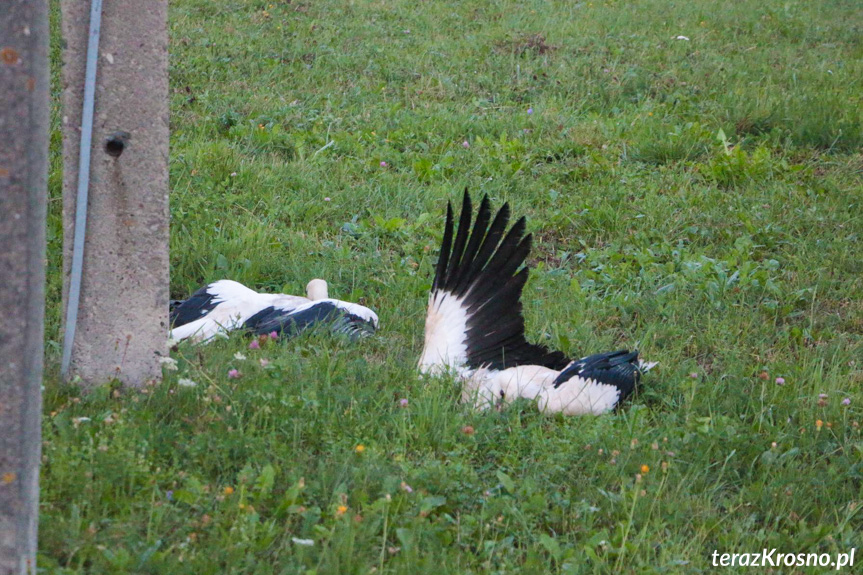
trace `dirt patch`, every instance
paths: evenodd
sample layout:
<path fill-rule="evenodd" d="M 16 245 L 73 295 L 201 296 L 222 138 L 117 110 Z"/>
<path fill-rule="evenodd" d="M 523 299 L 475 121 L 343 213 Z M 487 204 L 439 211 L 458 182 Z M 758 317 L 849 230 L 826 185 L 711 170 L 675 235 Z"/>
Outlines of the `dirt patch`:
<path fill-rule="evenodd" d="M 548 44 L 544 35 L 540 34 L 518 36 L 517 38 L 497 42 L 495 48 L 495 52 L 512 52 L 519 56 L 527 54 L 538 55 L 544 55 L 556 51 L 559 47 L 554 45 Z"/>

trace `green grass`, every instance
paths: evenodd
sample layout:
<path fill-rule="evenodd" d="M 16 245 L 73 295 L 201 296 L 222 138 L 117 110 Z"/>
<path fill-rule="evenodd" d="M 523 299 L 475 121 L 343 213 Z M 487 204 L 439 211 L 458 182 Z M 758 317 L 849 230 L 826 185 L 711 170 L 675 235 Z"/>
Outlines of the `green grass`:
<path fill-rule="evenodd" d="M 171 8 L 171 294 L 182 297 L 207 281 L 228 277 L 258 289 L 299 293 L 311 277 L 324 277 L 334 297 L 363 302 L 381 315 L 379 335 L 358 344 L 315 334 L 249 351 L 242 336 L 200 348 L 182 345 L 163 383 L 142 392 L 105 386 L 86 396 L 55 381 L 60 274 L 59 157 L 54 155 L 49 233 L 49 377 L 46 385 L 39 564 L 49 573 L 522 573 L 711 572 L 710 554 L 777 548 L 782 552 L 844 552 L 863 547 L 863 390 L 863 220 L 863 71 L 859 3 L 845 1 L 635 2 L 429 2 L 177 0 Z M 526 216 L 536 241 L 524 300 L 530 337 L 574 355 L 631 346 L 662 365 L 646 379 L 639 395 L 613 415 L 569 419 L 543 416 L 527 401 L 500 412 L 475 413 L 458 403 L 459 391 L 451 380 L 419 380 L 414 370 L 446 202 L 466 187 Z"/>

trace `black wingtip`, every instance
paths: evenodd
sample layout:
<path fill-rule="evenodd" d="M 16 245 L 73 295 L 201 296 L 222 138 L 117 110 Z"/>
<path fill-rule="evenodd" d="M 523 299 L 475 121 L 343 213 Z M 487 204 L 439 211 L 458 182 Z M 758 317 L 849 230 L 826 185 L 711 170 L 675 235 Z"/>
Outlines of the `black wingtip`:
<path fill-rule="evenodd" d="M 472 367 L 486 366 L 495 369 L 527 364 L 540 365 L 560 370 L 570 362 L 561 352 L 551 352 L 545 347 L 528 343 L 524 337 L 524 323 L 520 298 L 528 271 L 525 261 L 531 248 L 532 236 L 526 234 L 526 219 L 522 217 L 507 231 L 511 207 L 505 202 L 492 219 L 491 202 L 486 194 L 482 197 L 475 221 L 473 217 L 473 205 L 469 192 L 465 189 L 457 228 L 453 237 L 453 217 L 449 203 L 445 232 L 432 289 L 450 293 L 459 298 L 469 311 L 466 339 L 468 365 Z"/>
<path fill-rule="evenodd" d="M 470 196 L 466 191 L 463 197 L 462 207 L 449 261 L 445 274 L 445 286 L 450 286 L 453 279 L 458 275 L 462 265 L 466 247 L 468 244 L 468 239 L 471 234 L 472 212 L 472 204 Z"/>
<path fill-rule="evenodd" d="M 452 204 L 448 200 L 444 234 L 442 241 L 438 261 L 436 265 L 435 275 L 433 280 L 432 291 L 439 289 L 444 285 L 446 272 L 450 256 L 453 228 L 453 215 Z"/>

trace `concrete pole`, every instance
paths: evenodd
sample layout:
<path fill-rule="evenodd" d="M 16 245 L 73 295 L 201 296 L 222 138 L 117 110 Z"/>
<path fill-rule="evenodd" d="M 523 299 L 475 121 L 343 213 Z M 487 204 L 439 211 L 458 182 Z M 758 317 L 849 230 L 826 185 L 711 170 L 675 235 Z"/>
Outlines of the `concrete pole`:
<path fill-rule="evenodd" d="M 167 0 L 112 0 L 104 3 L 99 53 L 85 251 L 80 306 L 69 376 L 88 387 L 114 379 L 138 387 L 162 376 L 158 356 L 167 352 L 169 279 L 168 238 L 168 91 Z M 64 310 L 67 303 L 74 228 L 81 120 L 90 8 L 90 1 L 61 0 L 62 28 L 65 42 L 63 78 L 64 222 Z"/>
<path fill-rule="evenodd" d="M 38 519 L 38 478 L 41 442 L 40 434 L 41 392 L 43 357 L 44 275 L 49 113 L 48 36 L 48 0 L 34 0 L 26 2 L 5 2 L 0 13 L 0 247 L 0 308 L 4 317 L 0 323 L 0 575 L 21 575 L 35 573 L 36 542 Z"/>

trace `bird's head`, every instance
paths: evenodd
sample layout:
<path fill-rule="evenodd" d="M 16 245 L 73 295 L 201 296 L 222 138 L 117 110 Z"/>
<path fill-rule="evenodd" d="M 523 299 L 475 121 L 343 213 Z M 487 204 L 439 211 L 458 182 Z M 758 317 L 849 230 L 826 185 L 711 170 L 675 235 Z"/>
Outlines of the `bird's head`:
<path fill-rule="evenodd" d="M 313 301 L 328 299 L 328 286 L 326 281 L 322 279 L 313 279 L 307 284 L 306 289 L 307 298 Z"/>

